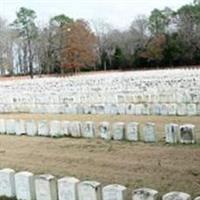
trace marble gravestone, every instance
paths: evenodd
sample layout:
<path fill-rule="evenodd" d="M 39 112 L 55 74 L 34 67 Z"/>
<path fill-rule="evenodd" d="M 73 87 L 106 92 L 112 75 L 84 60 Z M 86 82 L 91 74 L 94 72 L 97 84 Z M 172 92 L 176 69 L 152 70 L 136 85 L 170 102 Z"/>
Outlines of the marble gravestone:
<path fill-rule="evenodd" d="M 85 138 L 94 138 L 95 136 L 95 126 L 94 122 L 90 121 L 85 121 L 87 122 L 83 122 L 81 126 L 82 137 L 83 136 Z"/>
<path fill-rule="evenodd" d="M 46 174 L 38 176 L 35 179 L 35 183 L 36 199 L 39 200 L 56 200 L 58 199 L 57 194 L 57 183 L 55 177 L 49 174 Z"/>
<path fill-rule="evenodd" d="M 195 126 L 191 124 L 187 124 L 180 126 L 179 131 L 179 137 L 180 143 L 185 144 L 194 144 L 196 142 L 196 138 L 194 130 Z"/>
<path fill-rule="evenodd" d="M 16 120 L 16 125 L 15 129 L 16 135 L 25 135 L 26 133 L 25 120 Z"/>
<path fill-rule="evenodd" d="M 15 131 L 16 125 L 16 120 L 12 119 L 7 119 L 6 122 L 6 133 L 10 135 L 13 135 L 17 132 Z"/>
<path fill-rule="evenodd" d="M 0 119 L 0 134 L 5 134 L 6 132 L 6 128 L 5 119 Z"/>
<path fill-rule="evenodd" d="M 42 120 L 38 122 L 38 135 L 41 136 L 49 136 L 49 124 L 47 120 Z"/>
<path fill-rule="evenodd" d="M 144 142 L 149 142 L 151 143 L 156 142 L 156 137 L 155 128 L 155 124 L 153 123 L 146 123 L 143 129 L 144 138 Z"/>
<path fill-rule="evenodd" d="M 32 173 L 28 172 L 20 172 L 15 174 L 15 181 L 16 195 L 17 199 L 24 200 L 35 200 L 35 190 L 34 179 L 34 175 Z"/>
<path fill-rule="evenodd" d="M 28 136 L 36 136 L 38 134 L 38 130 L 37 125 L 35 121 L 36 120 L 30 120 L 26 121 L 26 132 Z"/>
<path fill-rule="evenodd" d="M 166 124 L 165 127 L 165 142 L 171 144 L 177 143 L 178 131 L 179 133 L 179 128 L 178 124 L 174 124 L 172 123 L 170 124 Z"/>
<path fill-rule="evenodd" d="M 125 124 L 122 122 L 115 122 L 117 123 L 113 123 L 112 130 L 112 136 L 114 140 L 123 140 L 125 135 Z"/>
<path fill-rule="evenodd" d="M 101 192 L 101 184 L 99 182 L 93 181 L 83 181 L 78 184 L 78 199 L 81 200 L 99 200 L 103 199 L 100 197 L 102 197 Z"/>
<path fill-rule="evenodd" d="M 126 129 L 125 136 L 126 140 L 131 141 L 138 141 L 139 139 L 139 123 L 133 122 L 131 122 L 127 124 Z"/>
<path fill-rule="evenodd" d="M 191 196 L 189 194 L 181 192 L 177 192 L 176 191 L 168 193 L 164 195 L 163 194 L 162 200 L 191 200 Z"/>
<path fill-rule="evenodd" d="M 108 122 L 101 122 L 99 125 L 99 134 L 100 138 L 107 140 L 111 140 L 112 137 L 110 127 L 110 123 Z"/>
<path fill-rule="evenodd" d="M 77 188 L 78 184 L 80 181 L 77 179 L 73 177 L 65 177 L 58 180 L 58 194 L 59 200 L 77 200 L 78 196 Z"/>
<path fill-rule="evenodd" d="M 8 198 L 16 196 L 15 195 L 15 182 L 14 178 L 15 172 L 13 169 L 6 168 L 1 170 L 0 171 L 0 196 L 4 196 L 8 197 Z"/>
<path fill-rule="evenodd" d="M 134 190 L 132 196 L 132 200 L 157 200 L 158 198 L 158 191 L 148 188 L 141 188 Z"/>
<path fill-rule="evenodd" d="M 50 135 L 52 137 L 59 137 L 63 135 L 62 132 L 61 126 L 61 122 L 56 120 L 52 120 L 54 121 L 50 121 L 49 123 L 50 129 L 49 127 L 50 131 L 49 129 Z"/>
<path fill-rule="evenodd" d="M 61 123 L 61 127 L 63 136 L 69 136 L 69 123 L 71 122 L 67 121 L 62 121 Z"/>
<path fill-rule="evenodd" d="M 127 194 L 127 188 L 125 186 L 114 184 L 115 185 L 110 185 L 103 187 L 102 192 L 103 200 L 126 200 Z"/>
<path fill-rule="evenodd" d="M 81 123 L 78 121 L 73 121 L 69 123 L 69 132 L 70 136 L 75 137 L 81 137 Z"/>

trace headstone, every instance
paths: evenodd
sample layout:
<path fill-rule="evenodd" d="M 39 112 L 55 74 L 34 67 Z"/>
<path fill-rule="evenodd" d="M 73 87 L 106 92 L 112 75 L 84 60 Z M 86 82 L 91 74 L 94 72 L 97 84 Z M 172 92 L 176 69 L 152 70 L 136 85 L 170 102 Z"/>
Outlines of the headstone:
<path fill-rule="evenodd" d="M 134 115 L 135 113 L 135 105 L 133 104 L 128 104 L 126 107 L 126 114 L 130 115 Z"/>
<path fill-rule="evenodd" d="M 49 136 L 49 126 L 48 121 L 44 120 L 42 120 L 38 122 L 38 135 L 43 136 Z"/>
<path fill-rule="evenodd" d="M 173 103 L 172 103 L 168 105 L 168 114 L 174 116 L 177 114 L 177 104 Z"/>
<path fill-rule="evenodd" d="M 52 137 L 59 137 L 63 135 L 62 132 L 61 126 L 61 122 L 60 121 L 52 120 L 54 121 L 50 121 L 49 126 L 50 126 L 50 130 L 49 130 L 51 138 Z"/>
<path fill-rule="evenodd" d="M 123 140 L 125 135 L 125 124 L 122 122 L 115 122 L 117 123 L 113 123 L 112 130 L 112 136 L 114 140 Z"/>
<path fill-rule="evenodd" d="M 196 142 L 196 138 L 194 130 L 195 126 L 191 124 L 187 124 L 180 126 L 179 131 L 180 131 L 179 140 L 180 138 L 180 143 L 185 144 L 192 144 Z"/>
<path fill-rule="evenodd" d="M 69 123 L 71 122 L 67 121 L 62 121 L 61 124 L 62 132 L 63 136 L 69 136 Z"/>
<path fill-rule="evenodd" d="M 144 108 L 143 104 L 136 104 L 135 107 L 135 115 L 142 115 Z"/>
<path fill-rule="evenodd" d="M 16 195 L 17 199 L 24 200 L 35 200 L 35 190 L 34 179 L 34 175 L 32 173 L 28 172 L 20 172 L 15 174 L 15 181 Z"/>
<path fill-rule="evenodd" d="M 93 181 L 85 181 L 78 184 L 78 194 L 79 200 L 101 200 L 101 184 L 97 182 Z"/>
<path fill-rule="evenodd" d="M 176 191 L 168 193 L 164 195 L 163 194 L 162 200 L 191 200 L 191 196 L 189 194 L 181 192 L 177 192 Z"/>
<path fill-rule="evenodd" d="M 100 138 L 107 140 L 111 140 L 112 135 L 111 137 L 110 123 L 108 122 L 101 122 L 99 125 L 99 134 Z"/>
<path fill-rule="evenodd" d="M 59 200 L 77 200 L 78 196 L 77 186 L 80 181 L 77 179 L 73 177 L 65 177 L 58 180 L 58 194 Z"/>
<path fill-rule="evenodd" d="M 0 196 L 13 197 L 15 196 L 15 182 L 14 177 L 15 171 L 13 169 L 9 169 L 8 168 L 0 170 Z"/>
<path fill-rule="evenodd" d="M 132 141 L 138 141 L 139 139 L 139 124 L 135 122 L 131 122 L 127 124 L 125 138 L 127 139 L 125 140 Z"/>
<path fill-rule="evenodd" d="M 155 124 L 153 123 L 146 123 L 143 129 L 144 137 L 144 141 L 147 142 L 156 142 Z"/>
<path fill-rule="evenodd" d="M 191 116 L 195 116 L 197 113 L 197 111 L 196 104 L 192 103 L 188 104 L 187 105 L 187 115 Z"/>
<path fill-rule="evenodd" d="M 25 135 L 26 133 L 25 121 L 23 120 L 16 120 L 16 128 L 15 129 L 16 135 Z"/>
<path fill-rule="evenodd" d="M 168 115 L 169 111 L 168 113 L 168 104 L 161 104 L 160 114 L 165 116 Z"/>
<path fill-rule="evenodd" d="M 78 121 L 73 121 L 69 123 L 69 134 L 73 137 L 81 137 L 81 123 Z"/>
<path fill-rule="evenodd" d="M 169 123 L 171 124 L 166 124 L 165 127 L 165 142 L 171 144 L 177 143 L 177 138 L 179 131 L 179 126 L 177 124 Z"/>
<path fill-rule="evenodd" d="M 36 136 L 38 134 L 38 130 L 37 125 L 35 121 L 36 120 L 26 120 L 26 132 L 28 136 Z"/>
<path fill-rule="evenodd" d="M 43 174 L 45 175 L 41 175 L 37 177 L 36 176 L 35 182 L 36 198 L 38 200 L 57 200 L 57 184 L 56 180 L 54 176 L 47 174 Z"/>
<path fill-rule="evenodd" d="M 137 189 L 133 191 L 132 200 L 154 200 L 158 199 L 158 191 L 148 188 L 141 188 Z"/>
<path fill-rule="evenodd" d="M 7 119 L 6 122 L 6 133 L 10 135 L 14 135 L 16 132 L 15 133 L 16 124 L 16 120 L 12 119 Z"/>
<path fill-rule="evenodd" d="M 0 134 L 5 134 L 6 132 L 6 128 L 5 119 L 0 119 Z"/>
<path fill-rule="evenodd" d="M 110 185 L 103 187 L 102 193 L 103 195 L 103 200 L 126 200 L 127 194 L 127 188 L 125 186 L 114 184 L 115 185 Z"/>
<path fill-rule="evenodd" d="M 90 121 L 85 121 L 87 122 L 83 122 L 81 126 L 81 128 L 82 136 L 86 138 L 94 138 L 95 136 L 95 126 L 94 122 Z"/>
<path fill-rule="evenodd" d="M 187 111 L 186 108 L 186 104 L 182 103 L 181 103 L 177 105 L 177 115 L 181 116 L 186 115 Z"/>

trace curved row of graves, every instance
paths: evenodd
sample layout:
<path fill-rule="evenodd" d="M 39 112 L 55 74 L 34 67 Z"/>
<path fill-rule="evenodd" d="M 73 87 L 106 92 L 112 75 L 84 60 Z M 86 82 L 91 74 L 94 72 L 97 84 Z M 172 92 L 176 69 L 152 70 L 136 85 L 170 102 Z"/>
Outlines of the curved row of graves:
<path fill-rule="evenodd" d="M 107 140 L 116 140 L 121 141 L 123 140 L 135 142 L 137 141 L 152 142 L 157 142 L 158 140 L 156 129 L 156 124 L 149 122 L 144 125 L 142 132 L 142 135 L 140 132 L 139 123 L 135 122 L 123 123 L 125 122 L 115 122 L 111 124 L 108 122 L 104 122 L 96 123 L 92 121 L 82 121 L 84 122 L 76 121 L 60 121 L 54 120 L 50 121 L 46 120 L 40 120 L 38 121 L 34 120 L 4 119 L 0 119 L 0 134 L 17 135 L 39 136 L 52 137 L 58 137 L 91 138 L 101 138 Z M 197 138 L 195 130 L 195 126 L 191 124 L 187 124 L 181 125 L 171 123 L 165 125 L 165 139 L 166 143 L 172 143 L 193 144 L 197 142 Z"/>
<path fill-rule="evenodd" d="M 12 169 L 7 168 L 0 170 L 0 196 L 11 197 L 15 197 L 19 200 L 128 200 L 127 195 L 127 189 L 125 186 L 117 184 L 113 184 L 105 186 L 102 186 L 101 183 L 94 181 L 81 181 L 74 177 L 64 177 L 57 180 L 54 176 L 50 174 L 36 175 L 28 171 L 16 172 Z M 140 188 L 132 191 L 132 200 L 157 200 L 159 195 L 158 191 L 148 188 Z M 190 200 L 192 199 L 190 195 L 186 193 L 182 192 L 173 191 L 166 194 L 162 196 L 162 200 Z M 200 200 L 200 197 L 196 197 L 195 200 Z"/>
<path fill-rule="evenodd" d="M 87 75 L 62 78 L 36 78 L 32 80 L 24 80 L 4 81 L 0 82 L 0 113 L 54 113 L 77 114 L 120 114 L 143 115 L 177 115 L 181 116 L 186 115 L 200 115 L 200 70 L 193 69 L 191 70 L 163 70 L 151 71 L 129 72 Z"/>

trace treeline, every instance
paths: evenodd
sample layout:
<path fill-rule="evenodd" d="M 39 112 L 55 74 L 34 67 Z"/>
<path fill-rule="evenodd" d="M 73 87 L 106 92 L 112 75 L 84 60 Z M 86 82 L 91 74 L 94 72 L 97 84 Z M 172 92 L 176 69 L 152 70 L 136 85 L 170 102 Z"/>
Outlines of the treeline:
<path fill-rule="evenodd" d="M 131 69 L 156 68 L 183 66 L 188 65 L 200 65 L 200 0 L 194 0 L 191 4 L 185 5 L 176 10 L 166 8 L 162 10 L 154 9 L 148 17 L 144 16 L 139 16 L 135 18 L 127 30 L 121 31 L 104 22 L 97 21 L 90 23 L 81 19 L 76 20 L 62 14 L 51 18 L 46 26 L 39 26 L 36 22 L 37 17 L 35 11 L 22 7 L 16 14 L 16 18 L 10 25 L 4 19 L 0 18 L 0 71 L 2 75 L 7 74 L 30 74 L 33 78 L 33 74 L 42 74 L 76 72 L 82 70 L 103 70 L 118 69 L 122 70 Z"/>

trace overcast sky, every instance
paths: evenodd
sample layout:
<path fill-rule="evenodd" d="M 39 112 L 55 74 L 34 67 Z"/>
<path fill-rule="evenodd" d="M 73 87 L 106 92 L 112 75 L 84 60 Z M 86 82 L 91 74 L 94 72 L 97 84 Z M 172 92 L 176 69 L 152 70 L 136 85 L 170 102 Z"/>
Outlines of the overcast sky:
<path fill-rule="evenodd" d="M 71 17 L 76 18 L 83 18 L 89 20 L 103 20 L 111 24 L 117 28 L 123 29 L 128 27 L 135 16 L 143 14 L 148 16 L 153 9 L 156 8 L 162 9 L 167 6 L 173 9 L 176 9 L 185 4 L 191 3 L 193 0 L 0 0 L 0 16 L 7 18 L 10 22 L 15 19 L 15 14 L 18 9 L 23 6 L 35 10 L 38 16 L 38 20 L 43 24 L 47 22 L 49 18 L 55 15 L 63 13 Z"/>

